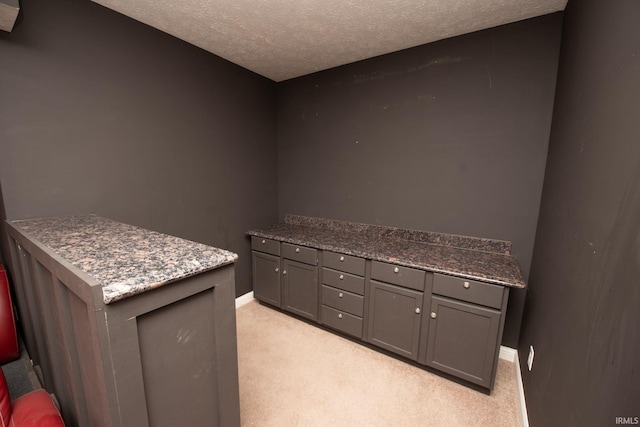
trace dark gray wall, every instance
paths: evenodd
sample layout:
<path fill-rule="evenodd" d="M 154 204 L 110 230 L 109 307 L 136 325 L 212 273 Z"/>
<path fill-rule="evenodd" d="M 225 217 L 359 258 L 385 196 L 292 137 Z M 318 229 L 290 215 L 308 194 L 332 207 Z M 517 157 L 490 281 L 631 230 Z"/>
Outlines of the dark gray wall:
<path fill-rule="evenodd" d="M 241 256 L 236 268 L 238 295 L 251 290 L 250 251 L 245 230 L 277 221 L 275 83 L 175 38 L 86 0 L 23 0 L 22 7 L 23 18 L 11 33 L 0 32 L 0 175 L 7 218 L 15 219 L 70 214 L 92 213 L 237 252 Z"/>
<path fill-rule="evenodd" d="M 510 240 L 526 278 L 529 269 L 539 208 L 553 105 L 562 16 L 558 13 L 433 43 L 291 80 L 278 85 L 278 190 L 280 216 L 292 213 L 442 232 Z M 516 347 L 525 296 L 524 291 L 514 291 L 511 298 L 503 343 Z"/>
<path fill-rule="evenodd" d="M 631 0 L 623 1 L 571 0 L 566 8 L 555 106 L 547 167 L 519 351 L 530 424 L 534 426 L 616 426 L 616 417 L 640 417 L 640 245 L 640 33 L 638 25 L 640 2 Z M 525 366 L 530 344 L 536 351 L 531 373 Z"/>

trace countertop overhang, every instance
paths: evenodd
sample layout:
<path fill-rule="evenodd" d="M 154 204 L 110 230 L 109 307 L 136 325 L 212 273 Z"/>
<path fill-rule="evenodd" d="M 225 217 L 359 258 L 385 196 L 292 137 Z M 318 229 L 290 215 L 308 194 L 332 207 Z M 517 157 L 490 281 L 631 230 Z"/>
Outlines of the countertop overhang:
<path fill-rule="evenodd" d="M 525 288 L 526 284 L 516 258 L 510 255 L 511 246 L 509 242 L 496 240 L 418 231 L 332 220 L 318 219 L 293 215 L 287 215 L 284 223 L 275 224 L 266 228 L 249 230 L 248 235 L 357 256 L 363 258 L 406 266 L 428 271 L 450 275 L 516 288 Z"/>
<path fill-rule="evenodd" d="M 238 257 L 235 253 L 176 237 L 125 224 L 95 215 L 82 215 L 37 219 L 6 221 L 11 227 L 37 241 L 69 263 L 96 280 L 102 287 L 104 303 L 107 304 L 162 286 L 169 283 L 235 262 Z"/>

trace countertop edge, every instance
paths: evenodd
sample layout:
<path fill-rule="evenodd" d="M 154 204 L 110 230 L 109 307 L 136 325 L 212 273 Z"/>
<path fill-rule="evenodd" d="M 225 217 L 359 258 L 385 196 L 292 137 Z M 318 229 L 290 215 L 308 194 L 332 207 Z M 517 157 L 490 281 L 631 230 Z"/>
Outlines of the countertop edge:
<path fill-rule="evenodd" d="M 246 235 L 273 239 L 288 243 L 296 244 L 313 247 L 322 250 L 338 252 L 373 260 L 376 261 L 387 262 L 431 272 L 475 280 L 507 287 L 521 289 L 526 289 L 525 279 L 513 281 L 506 280 L 496 277 L 489 277 L 475 274 L 459 270 L 444 268 L 441 266 L 408 262 L 398 257 L 391 257 L 377 254 L 372 252 L 350 251 L 346 248 L 325 243 L 311 242 L 308 240 L 292 238 L 278 234 L 272 231 L 268 231 L 253 229 L 246 232 Z M 507 255 L 499 253 L 490 253 L 494 256 L 499 257 L 505 257 L 512 260 L 517 264 L 516 258 L 511 255 Z M 447 247 L 451 250 L 456 250 L 462 252 L 486 252 L 460 248 L 455 248 Z M 432 246 L 436 245 L 418 242 L 409 242 L 413 245 Z"/>
<path fill-rule="evenodd" d="M 90 287 L 102 288 L 102 284 L 95 278 L 75 265 L 70 261 L 63 257 L 37 238 L 17 225 L 17 221 L 5 220 L 5 223 L 7 227 L 7 234 L 10 234 L 9 229 L 25 238 L 29 244 L 31 244 L 37 247 L 44 252 L 54 260 L 59 263 L 80 278 L 88 283 Z M 9 262 L 9 259 L 4 261 Z"/>
<path fill-rule="evenodd" d="M 35 246 L 54 262 L 62 266 L 72 274 L 80 279 L 93 289 L 95 303 L 99 301 L 107 305 L 178 281 L 223 267 L 237 262 L 239 256 L 233 252 L 201 243 L 112 220 L 92 214 L 82 216 L 102 219 L 144 232 L 152 233 L 172 239 L 177 239 L 195 245 L 210 248 L 220 252 L 221 258 L 217 262 L 209 264 L 204 267 L 198 268 L 158 281 L 141 284 L 131 284 L 124 281 L 105 282 L 88 271 L 86 271 L 72 259 L 66 257 L 55 248 L 51 246 L 21 225 L 31 221 L 46 220 L 65 217 L 59 217 L 17 220 L 5 220 L 7 234 L 18 240 L 18 238 L 25 241 L 16 243 L 32 246 L 31 251 Z M 99 296 L 95 293 L 99 288 Z"/>
<path fill-rule="evenodd" d="M 121 294 L 111 297 L 107 295 L 110 288 L 119 286 L 119 284 L 111 284 L 102 286 L 104 304 L 107 305 L 153 290 L 170 284 L 176 282 L 224 267 L 229 265 L 233 265 L 238 259 L 238 255 L 230 251 L 234 255 L 233 259 L 215 265 L 205 269 L 200 270 L 164 281 L 155 283 L 150 283 L 141 289 L 137 289 L 133 292 L 125 294 Z"/>

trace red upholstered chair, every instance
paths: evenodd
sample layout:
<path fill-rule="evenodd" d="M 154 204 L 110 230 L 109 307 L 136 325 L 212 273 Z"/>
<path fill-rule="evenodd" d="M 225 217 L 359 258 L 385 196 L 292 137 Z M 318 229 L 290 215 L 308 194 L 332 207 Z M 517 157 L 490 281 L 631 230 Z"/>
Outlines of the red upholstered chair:
<path fill-rule="evenodd" d="M 7 384 L 2 370 L 0 368 L 0 427 L 64 427 L 64 423 L 59 412 L 50 395 L 43 389 L 36 390 L 19 397 L 12 402 L 10 400 Z"/>
<path fill-rule="evenodd" d="M 3 370 L 0 368 L 0 427 L 63 427 L 64 423 L 56 405 L 50 395 L 43 389 L 36 390 L 19 397 L 11 402 L 8 388 Z M 0 364 L 19 358 L 19 350 L 8 282 L 4 268 L 0 263 Z"/>
<path fill-rule="evenodd" d="M 19 358 L 19 350 L 15 323 L 8 280 L 4 266 L 0 263 L 0 364 L 2 364 Z"/>

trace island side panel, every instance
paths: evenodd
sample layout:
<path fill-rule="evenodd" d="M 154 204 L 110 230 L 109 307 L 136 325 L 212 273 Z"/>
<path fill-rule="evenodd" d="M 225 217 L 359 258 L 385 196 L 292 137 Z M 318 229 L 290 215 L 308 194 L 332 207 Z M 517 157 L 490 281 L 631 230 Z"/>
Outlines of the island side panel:
<path fill-rule="evenodd" d="M 235 300 L 236 296 L 235 287 L 235 270 L 230 268 L 230 275 L 226 280 L 227 285 L 216 287 L 212 308 L 215 315 L 214 329 L 216 338 L 216 345 L 215 352 L 217 364 L 215 366 L 217 377 L 216 386 L 218 390 L 219 402 L 219 418 L 221 426 L 240 426 L 240 409 L 237 341 L 236 311 Z"/>
<path fill-rule="evenodd" d="M 74 367 L 80 366 L 77 354 L 72 355 L 68 354 L 75 346 L 75 336 L 72 331 L 69 311 L 63 307 L 68 307 L 66 297 L 66 288 L 52 273 L 36 259 L 35 266 L 34 285 L 38 287 L 41 293 L 40 298 L 44 330 L 40 331 L 44 336 L 47 344 L 45 357 L 43 361 L 48 359 L 49 363 L 43 366 L 44 388 L 48 390 L 55 390 L 61 413 L 68 418 L 68 425 L 79 424 L 79 420 L 88 420 L 85 408 L 78 405 L 79 396 L 85 396 L 84 390 L 77 388 L 81 386 L 81 379 L 77 377 Z M 80 414 L 77 418 L 75 414 Z"/>
<path fill-rule="evenodd" d="M 38 352 L 36 338 L 36 330 L 34 329 L 33 320 L 31 315 L 34 311 L 30 306 L 27 296 L 29 279 L 26 276 L 26 271 L 23 264 L 25 256 L 21 246 L 13 237 L 9 237 L 9 245 L 11 261 L 9 266 L 11 284 L 16 295 L 16 304 L 18 311 L 18 327 L 21 327 L 21 333 L 26 346 L 29 352 L 32 363 L 38 364 Z"/>
<path fill-rule="evenodd" d="M 96 308 L 95 302 L 102 299 L 101 287 L 89 284 L 90 279 L 81 274 L 45 247 L 31 240 L 9 224 L 8 229 L 10 237 L 12 260 L 12 268 L 21 319 L 25 326 L 24 332 L 28 350 L 35 364 L 41 368 L 44 387 L 58 398 L 62 414 L 67 425 L 111 425 L 111 412 L 107 400 L 104 367 L 110 368 L 111 364 L 104 356 L 99 341 L 99 330 L 103 313 L 101 301 Z"/>
<path fill-rule="evenodd" d="M 110 347 L 113 355 L 114 378 L 122 425 L 151 425 L 156 426 L 193 425 L 232 426 L 240 424 L 235 309 L 234 265 L 224 267 L 204 273 L 107 305 L 107 315 Z"/>
<path fill-rule="evenodd" d="M 55 304 L 61 335 L 61 340 L 57 342 L 61 348 L 58 351 L 61 363 L 55 368 L 61 371 L 62 383 L 62 389 L 57 382 L 55 390 L 61 407 L 61 412 L 67 424 L 74 425 L 84 425 L 89 423 L 90 417 L 89 411 L 85 402 L 85 388 L 87 381 L 83 377 L 79 368 L 83 363 L 87 363 L 86 359 L 78 351 L 78 339 L 82 338 L 77 336 L 74 327 L 75 322 L 70 300 L 77 298 L 58 277 L 54 277 L 54 292 Z M 94 386 L 88 383 L 88 387 Z M 66 387 L 71 389 L 67 392 Z"/>

